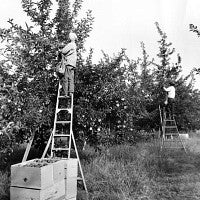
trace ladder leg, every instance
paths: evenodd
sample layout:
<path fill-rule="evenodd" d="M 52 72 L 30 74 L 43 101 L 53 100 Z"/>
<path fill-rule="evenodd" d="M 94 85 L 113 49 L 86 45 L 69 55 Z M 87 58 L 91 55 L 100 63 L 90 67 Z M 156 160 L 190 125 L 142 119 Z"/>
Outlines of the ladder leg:
<path fill-rule="evenodd" d="M 62 87 L 60 82 L 59 80 L 57 95 L 56 108 L 54 120 L 54 124 L 52 133 L 52 137 L 51 150 L 51 157 L 53 157 L 54 151 L 53 153 L 54 143 L 54 135 L 56 131 L 56 126 L 58 111 L 57 113 L 59 104 L 60 91 Z"/>
<path fill-rule="evenodd" d="M 42 157 L 40 158 L 44 158 L 50 145 L 52 139 L 53 131 L 50 136 L 44 151 Z"/>
<path fill-rule="evenodd" d="M 69 145 L 68 156 L 68 160 L 70 158 L 71 154 L 71 149 L 72 137 L 72 133 L 70 133 L 69 141 Z"/>
<path fill-rule="evenodd" d="M 31 148 L 32 143 L 34 139 L 35 133 L 35 131 L 34 131 L 31 136 L 31 138 L 29 142 L 25 151 L 25 153 L 23 157 L 22 162 L 25 162 L 26 161 Z"/>
<path fill-rule="evenodd" d="M 70 158 L 71 152 L 71 147 L 73 132 L 73 128 L 72 130 L 73 122 L 73 112 L 71 112 L 70 121 L 71 121 L 70 126 L 70 130 L 69 145 L 68 158 Z M 73 108 L 73 94 L 71 94 L 71 108 Z"/>
<path fill-rule="evenodd" d="M 74 146 L 76 154 L 78 161 L 78 163 L 80 170 L 83 181 L 84 187 L 87 195 L 88 195 L 88 191 L 86 185 L 85 179 L 83 173 L 83 171 L 81 165 L 79 156 L 75 141 L 75 139 L 73 133 L 72 134 L 72 139 Z"/>
<path fill-rule="evenodd" d="M 182 139 L 179 134 L 179 132 L 178 135 L 178 136 L 184 149 L 185 153 L 187 153 L 187 151 L 185 147 L 185 145 Z M 178 130 L 176 122 L 174 116 L 173 117 L 173 118 L 177 131 L 178 132 Z"/>

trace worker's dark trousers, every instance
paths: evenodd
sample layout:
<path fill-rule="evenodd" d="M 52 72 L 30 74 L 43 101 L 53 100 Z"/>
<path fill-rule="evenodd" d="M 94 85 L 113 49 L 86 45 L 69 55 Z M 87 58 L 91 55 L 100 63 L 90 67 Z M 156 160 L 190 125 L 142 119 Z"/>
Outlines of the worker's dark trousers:
<path fill-rule="evenodd" d="M 167 111 L 169 116 L 173 117 L 174 116 L 174 112 L 175 100 L 174 98 L 168 98 L 168 103 L 166 107 Z"/>
<path fill-rule="evenodd" d="M 73 93 L 74 91 L 74 67 L 70 66 L 72 65 L 67 65 L 65 71 L 65 73 L 61 80 L 61 83 L 65 93 L 65 95 L 68 95 L 68 93 Z"/>

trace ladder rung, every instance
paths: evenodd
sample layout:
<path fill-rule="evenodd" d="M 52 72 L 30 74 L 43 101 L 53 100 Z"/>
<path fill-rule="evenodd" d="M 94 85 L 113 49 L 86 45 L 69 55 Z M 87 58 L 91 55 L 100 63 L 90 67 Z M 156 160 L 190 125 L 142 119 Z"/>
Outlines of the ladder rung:
<path fill-rule="evenodd" d="M 179 135 L 178 134 L 166 133 L 165 132 L 165 136 L 176 136 L 178 139 Z"/>
<path fill-rule="evenodd" d="M 175 122 L 175 120 L 173 119 L 166 119 L 163 121 L 171 121 Z"/>
<path fill-rule="evenodd" d="M 165 147 L 163 148 L 172 149 L 185 149 L 182 147 Z"/>
<path fill-rule="evenodd" d="M 72 111 L 72 109 L 70 108 L 58 108 L 57 111 L 57 113 L 62 110 L 67 111 L 71 113 Z"/>
<path fill-rule="evenodd" d="M 165 147 L 172 148 L 183 148 L 183 145 L 180 143 L 172 143 L 170 144 L 164 144 Z"/>
<path fill-rule="evenodd" d="M 182 143 L 180 142 L 172 143 L 174 142 L 166 142 L 165 140 L 164 145 L 169 145 L 167 146 L 173 145 L 171 146 L 176 145 L 182 145 Z"/>
<path fill-rule="evenodd" d="M 165 126 L 165 128 L 172 128 L 170 129 L 174 128 L 177 128 L 177 126 Z"/>
<path fill-rule="evenodd" d="M 52 151 L 68 151 L 70 149 L 68 148 L 53 148 Z"/>
<path fill-rule="evenodd" d="M 58 121 L 55 123 L 71 123 L 71 121 Z"/>
<path fill-rule="evenodd" d="M 169 139 L 165 139 L 164 142 L 169 143 L 174 142 L 172 143 L 176 142 L 177 142 L 177 143 L 182 141 L 179 140 Z"/>
<path fill-rule="evenodd" d="M 71 96 L 65 96 L 62 95 L 58 96 L 58 98 L 71 98 Z"/>
<path fill-rule="evenodd" d="M 79 177 L 77 177 L 77 181 L 83 181 L 83 178 Z"/>
<path fill-rule="evenodd" d="M 163 135 L 171 136 L 169 135 L 173 136 L 177 136 L 178 137 L 179 136 L 178 133 L 173 132 L 175 133 L 169 132 L 171 133 L 166 133 Z"/>
<path fill-rule="evenodd" d="M 69 137 L 71 135 L 69 134 L 55 134 L 54 137 Z"/>

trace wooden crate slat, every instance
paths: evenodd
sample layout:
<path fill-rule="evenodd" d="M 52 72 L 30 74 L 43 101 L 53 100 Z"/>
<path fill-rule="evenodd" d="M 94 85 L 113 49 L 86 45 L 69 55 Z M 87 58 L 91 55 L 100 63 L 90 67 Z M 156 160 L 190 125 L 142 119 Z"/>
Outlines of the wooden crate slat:
<path fill-rule="evenodd" d="M 65 182 L 64 180 L 55 184 L 51 187 L 45 189 L 39 190 L 27 188 L 11 187 L 10 188 L 10 200 L 48 200 L 57 200 L 64 199 L 65 195 Z"/>
<path fill-rule="evenodd" d="M 66 181 L 65 184 L 66 195 L 66 199 L 76 198 L 77 192 L 77 178 L 75 177 L 69 177 L 71 178 L 68 178 L 64 181 Z"/>
<path fill-rule="evenodd" d="M 66 162 L 66 160 L 61 160 L 61 161 L 53 163 L 53 179 L 54 183 L 56 183 L 65 179 L 65 173 L 64 169 L 65 171 L 64 167 Z"/>

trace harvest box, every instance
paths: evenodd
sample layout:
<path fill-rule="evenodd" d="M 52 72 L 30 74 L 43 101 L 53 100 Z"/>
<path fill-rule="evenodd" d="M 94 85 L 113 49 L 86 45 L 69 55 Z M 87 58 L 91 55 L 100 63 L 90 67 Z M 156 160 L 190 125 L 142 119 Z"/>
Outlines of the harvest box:
<path fill-rule="evenodd" d="M 10 200 L 47 200 L 69 199 L 73 198 L 76 199 L 77 189 L 77 180 L 78 164 L 77 159 L 61 159 L 54 158 L 50 159 L 36 159 L 17 164 L 11 166 L 11 179 L 10 196 Z"/>

